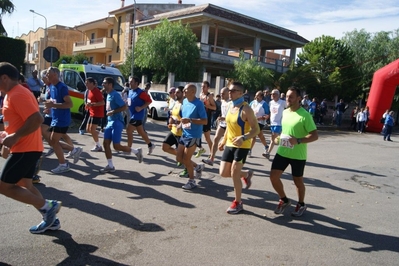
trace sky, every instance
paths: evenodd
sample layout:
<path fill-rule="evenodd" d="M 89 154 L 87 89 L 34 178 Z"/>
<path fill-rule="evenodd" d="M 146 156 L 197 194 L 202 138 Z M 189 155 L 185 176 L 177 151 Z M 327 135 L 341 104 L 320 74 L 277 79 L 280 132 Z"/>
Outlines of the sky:
<path fill-rule="evenodd" d="M 212 4 L 285 28 L 296 32 L 310 41 L 323 35 L 328 35 L 339 39 L 343 37 L 345 32 L 364 29 L 368 32 L 393 31 L 399 28 L 399 0 L 329 0 L 325 1 L 315 0 L 212 0 Z M 23 34 L 28 34 L 30 30 L 36 31 L 38 27 L 45 27 L 45 19 L 28 11 L 31 9 L 47 17 L 47 27 L 57 24 L 72 27 L 95 20 L 107 17 L 109 12 L 121 8 L 121 0 L 66 0 L 62 1 L 34 0 L 12 0 L 16 10 L 10 15 L 6 14 L 1 18 L 9 37 L 19 36 Z M 177 3 L 177 0 L 137 0 L 136 3 Z M 199 5 L 206 4 L 207 0 L 183 0 L 183 4 L 192 4 Z M 125 0 L 125 6 L 134 4 L 134 0 Z"/>

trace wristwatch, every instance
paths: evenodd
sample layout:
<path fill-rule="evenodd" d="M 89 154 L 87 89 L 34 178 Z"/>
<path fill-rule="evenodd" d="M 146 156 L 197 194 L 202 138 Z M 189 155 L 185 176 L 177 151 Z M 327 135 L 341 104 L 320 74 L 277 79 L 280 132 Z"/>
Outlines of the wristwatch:
<path fill-rule="evenodd" d="M 247 139 L 245 135 L 242 135 L 243 141 L 246 141 Z"/>
<path fill-rule="evenodd" d="M 297 138 L 297 143 L 300 144 L 301 144 L 302 140 L 301 138 Z"/>

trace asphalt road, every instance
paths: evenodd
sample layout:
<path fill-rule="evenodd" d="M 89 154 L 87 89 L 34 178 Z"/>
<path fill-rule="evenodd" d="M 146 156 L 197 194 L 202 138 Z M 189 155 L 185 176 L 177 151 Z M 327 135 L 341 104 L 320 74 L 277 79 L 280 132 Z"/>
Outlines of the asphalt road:
<path fill-rule="evenodd" d="M 384 142 L 379 134 L 360 134 L 352 132 L 321 129 L 319 141 L 308 145 L 308 160 L 305 172 L 307 210 L 302 218 L 294 218 L 289 215 L 295 204 L 283 215 L 275 215 L 273 211 L 279 198 L 271 186 L 269 179 L 270 162 L 261 156 L 262 148 L 258 143 L 246 166 L 255 171 L 252 188 L 243 192 L 244 213 L 237 215 L 228 215 L 225 211 L 233 199 L 232 181 L 218 176 L 218 164 L 206 168 L 197 188 L 188 192 L 180 188 L 187 180 L 179 177 L 173 158 L 162 152 L 160 145 L 141 165 L 135 158 L 114 154 L 116 172 L 102 175 L 97 170 L 106 165 L 105 154 L 89 152 L 93 145 L 91 136 L 78 134 L 76 127 L 71 129 L 71 136 L 77 145 L 84 147 L 82 158 L 76 165 L 71 165 L 72 171 L 61 175 L 54 175 L 49 171 L 58 165 L 55 155 L 45 159 L 40 174 L 43 181 L 36 186 L 46 198 L 61 200 L 64 204 L 58 216 L 62 226 L 60 230 L 39 235 L 30 234 L 28 228 L 40 221 L 40 214 L 31 206 L 0 196 L 0 265 L 275 265 L 397 265 L 399 260 L 399 232 L 397 228 L 399 213 L 399 176 L 398 169 L 399 135 L 392 136 L 393 142 Z M 167 132 L 163 121 L 152 122 L 149 118 L 148 131 L 152 140 L 159 146 Z M 296 190 L 289 173 L 283 175 L 283 182 L 288 196 L 296 203 Z M 141 146 L 147 153 L 147 146 L 135 135 L 134 146 Z"/>

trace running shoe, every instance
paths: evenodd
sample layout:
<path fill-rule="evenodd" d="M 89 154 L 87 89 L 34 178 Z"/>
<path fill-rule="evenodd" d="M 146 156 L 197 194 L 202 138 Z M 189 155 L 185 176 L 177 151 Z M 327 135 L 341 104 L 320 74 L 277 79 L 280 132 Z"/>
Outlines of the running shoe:
<path fill-rule="evenodd" d="M 194 170 L 195 170 L 195 178 L 199 179 L 199 177 L 200 179 L 202 175 L 202 171 L 205 169 L 205 165 L 203 164 L 197 164 L 197 165 Z"/>
<path fill-rule="evenodd" d="M 181 167 L 182 165 L 182 163 L 178 162 L 176 163 L 176 167 Z"/>
<path fill-rule="evenodd" d="M 188 172 L 186 168 L 181 172 L 180 171 L 179 177 L 188 177 Z"/>
<path fill-rule="evenodd" d="M 250 188 L 252 184 L 252 180 L 251 180 L 254 173 L 254 171 L 253 170 L 249 170 L 247 176 L 248 177 L 242 177 L 242 179 L 245 185 L 246 185 L 245 188 L 245 189 L 249 189 Z"/>
<path fill-rule="evenodd" d="M 75 151 L 72 155 L 73 159 L 73 163 L 75 164 L 79 161 L 81 153 L 82 153 L 83 149 L 81 147 L 77 147 Z"/>
<path fill-rule="evenodd" d="M 296 206 L 295 210 L 290 214 L 293 216 L 298 217 L 302 216 L 304 212 L 307 208 L 306 204 L 304 205 L 303 206 L 298 203 Z"/>
<path fill-rule="evenodd" d="M 90 150 L 90 151 L 95 152 L 102 152 L 103 150 L 102 146 L 99 146 L 97 145 Z"/>
<path fill-rule="evenodd" d="M 79 130 L 79 134 L 82 135 L 86 134 L 85 133 L 85 130 Z"/>
<path fill-rule="evenodd" d="M 194 179 L 189 179 L 189 180 L 186 184 L 181 187 L 186 190 L 190 190 L 195 188 L 197 187 L 196 183 Z"/>
<path fill-rule="evenodd" d="M 274 211 L 275 214 L 282 214 L 287 207 L 291 205 L 291 201 L 292 200 L 288 199 L 288 202 L 285 203 L 282 199 L 280 199 L 278 205 Z"/>
<path fill-rule="evenodd" d="M 107 166 L 99 170 L 101 174 L 102 173 L 111 173 L 115 172 L 115 167 L 110 167 L 108 164 Z"/>
<path fill-rule="evenodd" d="M 44 154 L 44 157 L 48 157 L 52 155 L 53 153 L 54 155 L 54 149 L 53 148 L 49 148 L 49 151 L 48 149 L 47 153 Z"/>
<path fill-rule="evenodd" d="M 266 151 L 265 150 L 262 154 L 262 156 L 266 158 L 266 159 L 270 159 L 270 153 Z"/>
<path fill-rule="evenodd" d="M 202 159 L 202 162 L 208 165 L 213 166 L 213 161 L 212 160 L 208 158 L 209 159 Z"/>
<path fill-rule="evenodd" d="M 49 230 L 57 230 L 61 228 L 61 224 L 58 218 L 56 218 L 56 219 L 52 225 L 47 229 Z"/>
<path fill-rule="evenodd" d="M 195 156 L 195 158 L 199 158 L 200 156 L 206 152 L 207 151 L 203 148 L 201 148 L 201 150 L 200 148 Z"/>
<path fill-rule="evenodd" d="M 67 159 L 72 158 L 73 158 L 73 155 L 71 151 L 69 151 L 65 157 L 65 158 L 69 158 Z"/>
<path fill-rule="evenodd" d="M 143 155 L 142 148 L 138 148 L 137 150 L 138 152 L 139 153 L 135 154 L 137 158 L 139 163 L 142 163 L 143 159 Z"/>
<path fill-rule="evenodd" d="M 154 150 L 156 145 L 154 144 L 152 144 L 151 148 L 150 146 L 147 154 L 147 155 L 151 155 Z"/>
<path fill-rule="evenodd" d="M 52 173 L 57 174 L 58 174 L 70 171 L 71 170 L 68 163 L 65 166 L 61 165 L 59 165 L 54 169 L 51 170 Z"/>
<path fill-rule="evenodd" d="M 251 155 L 251 150 L 249 150 L 248 153 L 248 158 L 251 158 L 252 154 Z"/>
<path fill-rule="evenodd" d="M 236 202 L 238 201 L 234 200 L 231 205 L 227 210 L 226 212 L 229 214 L 237 214 L 245 209 L 243 209 L 243 205 L 242 201 L 240 202 Z"/>

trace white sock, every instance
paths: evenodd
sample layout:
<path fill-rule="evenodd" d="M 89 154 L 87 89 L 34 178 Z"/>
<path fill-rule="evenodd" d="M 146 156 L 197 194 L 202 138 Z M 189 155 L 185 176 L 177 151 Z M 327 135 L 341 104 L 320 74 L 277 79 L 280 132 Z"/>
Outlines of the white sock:
<path fill-rule="evenodd" d="M 60 166 L 67 166 L 67 163 L 63 163 L 65 164 L 60 164 Z"/>
<path fill-rule="evenodd" d="M 139 150 L 138 152 L 138 149 L 131 148 L 131 150 L 134 154 L 138 154 Z"/>
<path fill-rule="evenodd" d="M 45 200 L 45 204 L 39 209 L 42 210 L 46 210 L 50 209 L 49 205 L 47 200 Z"/>
<path fill-rule="evenodd" d="M 96 144 L 96 146 L 100 147 L 101 146 L 99 142 L 94 143 Z"/>
<path fill-rule="evenodd" d="M 109 165 L 112 169 L 114 166 L 112 160 L 113 159 L 107 159 L 108 163 L 108 167 Z"/>

